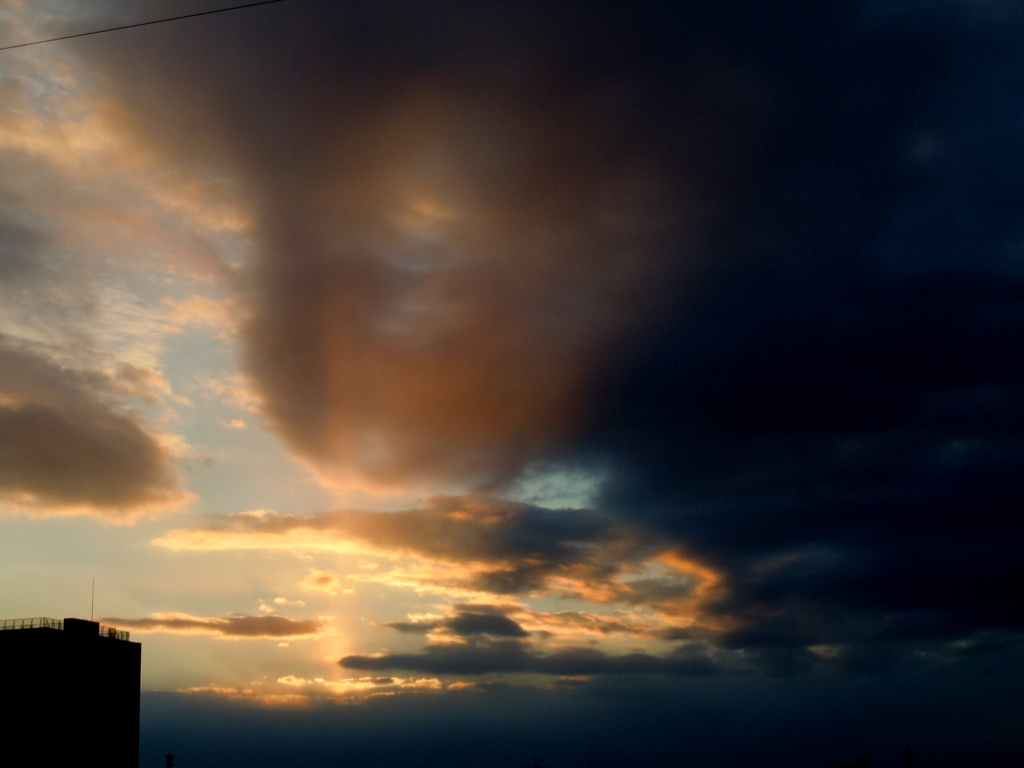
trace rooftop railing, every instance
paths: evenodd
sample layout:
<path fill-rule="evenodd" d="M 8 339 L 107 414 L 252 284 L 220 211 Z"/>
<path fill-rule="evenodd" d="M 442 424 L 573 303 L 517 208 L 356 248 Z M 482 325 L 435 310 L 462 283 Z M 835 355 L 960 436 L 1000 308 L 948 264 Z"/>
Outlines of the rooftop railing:
<path fill-rule="evenodd" d="M 55 629 L 59 630 L 63 629 L 63 621 L 44 617 L 33 617 L 31 618 L 8 619 L 0 620 L 0 631 L 7 630 L 45 628 Z"/>
<path fill-rule="evenodd" d="M 125 630 L 119 630 L 113 627 L 101 625 L 99 631 L 100 636 L 123 641 L 129 641 L 130 636 L 130 632 Z"/>
<path fill-rule="evenodd" d="M 33 617 L 31 618 L 7 619 L 0 620 L 0 631 L 8 630 L 31 629 L 43 628 L 59 630 L 64 630 L 64 621 L 45 617 Z M 124 641 L 129 641 L 130 637 L 129 631 L 121 630 L 109 626 L 97 624 L 99 637 Z"/>

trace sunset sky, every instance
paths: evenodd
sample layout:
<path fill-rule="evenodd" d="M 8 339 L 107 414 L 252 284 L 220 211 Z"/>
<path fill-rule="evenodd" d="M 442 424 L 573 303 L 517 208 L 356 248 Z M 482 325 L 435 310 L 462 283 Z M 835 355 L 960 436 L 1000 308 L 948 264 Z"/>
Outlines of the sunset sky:
<path fill-rule="evenodd" d="M 732 0 L 676 3 L 286 1 L 0 52 L 0 618 L 94 616 L 143 642 L 142 767 L 175 752 L 180 766 L 368 765 L 578 768 L 670 764 L 827 768 L 864 754 L 879 768 L 897 768 L 909 743 L 918 768 L 1019 766 L 1024 756 L 1024 608 L 1016 584 L 1024 571 L 1024 9 L 1014 0 Z M 221 0 L 0 0 L 0 47 L 227 7 Z"/>

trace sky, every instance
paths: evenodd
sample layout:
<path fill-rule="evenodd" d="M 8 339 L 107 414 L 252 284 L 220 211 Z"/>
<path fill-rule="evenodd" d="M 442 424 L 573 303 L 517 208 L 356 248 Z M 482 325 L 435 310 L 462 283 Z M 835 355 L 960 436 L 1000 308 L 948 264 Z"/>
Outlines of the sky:
<path fill-rule="evenodd" d="M 626 768 L 664 764 L 828 768 L 864 755 L 878 768 L 897 768 L 910 744 L 916 768 L 1019 766 L 1024 756 L 1024 610 L 1019 594 L 1024 536 L 1024 8 L 1011 0 L 724 0 L 716 3 L 282 2 L 0 52 L 0 618 L 92 616 L 143 643 L 141 766 L 159 766 L 170 751 L 180 766 L 310 766 Z M 225 8 L 218 0 L 0 0 L 0 46 Z"/>

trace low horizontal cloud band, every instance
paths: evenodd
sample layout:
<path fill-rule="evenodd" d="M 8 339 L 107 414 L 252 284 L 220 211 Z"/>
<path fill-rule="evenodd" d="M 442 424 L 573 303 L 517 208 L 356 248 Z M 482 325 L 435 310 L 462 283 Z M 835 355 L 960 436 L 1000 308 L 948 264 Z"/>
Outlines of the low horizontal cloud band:
<path fill-rule="evenodd" d="M 266 616 L 254 616 L 234 613 L 224 617 L 199 617 L 186 614 L 155 614 L 150 617 L 138 619 L 106 618 L 101 621 L 117 627 L 143 632 L 153 632 L 212 635 L 238 639 L 243 638 L 264 638 L 305 637 L 315 635 L 324 631 L 326 624 L 323 620 L 295 620 L 276 615 Z"/>

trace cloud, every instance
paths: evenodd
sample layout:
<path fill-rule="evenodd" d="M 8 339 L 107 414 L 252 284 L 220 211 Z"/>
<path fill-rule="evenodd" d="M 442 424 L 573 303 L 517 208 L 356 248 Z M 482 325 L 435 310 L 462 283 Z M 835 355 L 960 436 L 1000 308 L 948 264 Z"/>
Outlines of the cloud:
<path fill-rule="evenodd" d="M 456 615 L 445 622 L 444 626 L 455 634 L 464 636 L 487 635 L 493 637 L 526 637 L 529 633 L 513 620 L 505 616 L 482 612 L 459 611 Z"/>
<path fill-rule="evenodd" d="M 409 552 L 440 559 L 494 563 L 531 559 L 554 564 L 571 564 L 586 556 L 588 550 L 580 545 L 600 541 L 626 555 L 638 556 L 641 546 L 636 536 L 617 529 L 611 520 L 585 510 L 551 510 L 495 498 L 434 496 L 423 506 L 385 513 L 345 510 L 304 517 L 260 511 L 207 518 L 203 527 L 170 531 L 155 543 L 184 549 L 216 546 L 220 537 L 233 546 L 254 548 L 288 546 L 287 537 L 293 533 L 317 532 L 326 547 L 336 540 L 365 544 L 376 551 Z"/>
<path fill-rule="evenodd" d="M 341 588 L 341 580 L 337 575 L 330 572 L 319 569 L 311 569 L 306 578 L 299 585 L 308 590 L 319 591 L 331 595 L 336 595 Z"/>
<path fill-rule="evenodd" d="M 124 391 L 148 393 L 161 380 L 135 368 L 122 368 L 115 379 L 95 370 L 75 370 L 56 363 L 41 351 L 0 336 L 0 443 L 4 444 L 0 473 L 0 492 L 10 503 L 38 512 L 88 510 L 115 515 L 183 504 L 189 497 L 183 492 L 168 449 L 121 400 Z"/>
<path fill-rule="evenodd" d="M 479 675 L 497 673 L 531 673 L 562 676 L 577 675 L 633 675 L 638 674 L 707 675 L 721 671 L 704 652 L 689 649 L 664 656 L 636 653 L 610 655 L 593 648 L 571 648 L 547 654 L 538 654 L 531 651 L 529 644 L 514 640 L 500 640 L 487 643 L 430 645 L 420 654 L 386 654 L 375 656 L 352 655 L 344 657 L 338 662 L 343 668 L 365 671 L 378 671 L 401 669 L 436 675 Z"/>
<path fill-rule="evenodd" d="M 102 49 L 75 47 L 108 84 L 120 128 L 137 144 L 181 169 L 217 170 L 253 194 L 252 233 L 258 255 L 248 294 L 247 361 L 271 427 L 326 475 L 400 485 L 457 481 L 475 489 L 512 479 L 527 462 L 550 457 L 584 428 L 593 413 L 585 393 L 615 377 L 608 361 L 625 352 L 683 298 L 707 258 L 705 242 L 720 210 L 726 209 L 751 145 L 747 122 L 763 110 L 760 72 L 728 49 L 699 56 L 669 34 L 650 36 L 650 19 L 619 7 L 582 19 L 570 6 L 552 6 L 541 23 L 526 8 L 491 6 L 455 13 L 450 8 L 392 14 L 365 3 L 343 9 L 321 2 L 312 13 L 279 12 L 274 28 L 310 43 L 303 55 L 223 56 L 258 46 L 270 16 L 250 14 L 223 30 L 165 25 L 146 38 L 144 62 L 138 36 Z M 305 119 L 252 125 L 267 106 Z M 332 71 L 332 87 L 321 90 L 308 75 L 311 65 Z M 685 35 L 686 16 L 668 14 L 662 24 Z M 176 53 L 185 34 L 193 54 L 184 63 Z M 384 50 L 377 40 L 404 40 Z"/>
<path fill-rule="evenodd" d="M 181 299 L 166 299 L 164 303 L 168 306 L 169 312 L 167 322 L 179 332 L 191 327 L 207 328 L 216 333 L 222 338 L 228 338 L 230 329 L 232 325 L 231 312 L 231 305 L 227 302 L 214 300 L 206 296 L 197 295 Z"/>
<path fill-rule="evenodd" d="M 148 366 L 143 366 L 120 362 L 116 367 L 112 383 L 125 397 L 135 398 L 148 403 L 158 403 L 171 395 L 171 387 L 163 373 L 159 370 Z"/>
<path fill-rule="evenodd" d="M 482 603 L 456 604 L 447 607 L 444 614 L 411 615 L 408 621 L 389 622 L 384 625 L 400 633 L 414 635 L 427 635 L 434 644 L 456 637 L 468 640 L 533 637 L 549 647 L 564 647 L 599 641 L 613 641 L 624 638 L 642 642 L 656 639 L 709 641 L 717 634 L 694 623 L 685 629 L 678 627 L 670 631 L 664 627 L 668 617 L 648 608 L 615 609 L 612 613 L 595 613 L 581 610 L 543 611 L 533 609 L 526 604 L 486 604 Z"/>
<path fill-rule="evenodd" d="M 435 694 L 442 690 L 442 683 L 435 678 L 407 678 L 390 676 L 354 677 L 333 679 L 317 678 L 306 678 L 295 675 L 286 675 L 273 680 L 260 680 L 244 687 L 210 685 L 196 686 L 175 691 L 188 696 L 259 703 L 276 710 L 292 707 L 305 708 L 314 703 L 323 704 L 330 702 L 359 703 L 378 697 L 392 697 L 400 693 L 404 695 L 422 693 Z"/>
<path fill-rule="evenodd" d="M 471 595 L 553 595 L 600 602 L 650 606 L 685 613 L 693 611 L 693 598 L 703 586 L 718 579 L 713 572 L 697 567 L 681 556 L 665 557 L 671 549 L 641 528 L 620 524 L 590 510 L 554 510 L 488 497 L 437 497 L 422 506 L 386 513 L 347 510 L 304 517 L 262 511 L 206 518 L 200 527 L 167 531 L 153 543 L 175 550 L 258 549 L 321 550 L 381 555 L 391 561 L 390 567 L 349 575 L 349 579 Z M 411 565 L 396 563 L 396 558 L 414 558 Z"/>
<path fill-rule="evenodd" d="M 610 616 L 575 610 L 563 610 L 555 612 L 530 611 L 516 617 L 530 632 L 568 642 L 611 638 L 617 636 L 641 638 L 663 637 L 665 617 L 650 612 L 634 613 L 619 611 Z M 705 636 L 710 637 L 712 633 L 707 632 Z"/>
<path fill-rule="evenodd" d="M 326 626 L 324 620 L 296 620 L 276 615 L 252 616 L 240 614 L 230 614 L 225 617 L 199 617 L 186 614 L 159 613 L 147 618 L 137 619 L 107 618 L 101 621 L 115 626 L 142 632 L 156 632 L 212 635 L 235 639 L 252 638 L 306 637 L 322 633 Z"/>
<path fill-rule="evenodd" d="M 94 512 L 127 520 L 131 514 L 179 506 L 190 500 L 172 460 L 184 452 L 184 439 L 153 427 L 153 423 L 172 424 L 175 396 L 160 364 L 168 329 L 164 297 L 184 294 L 199 283 L 210 289 L 230 285 L 202 226 L 185 226 L 150 194 L 159 185 L 168 204 L 178 185 L 117 128 L 113 103 L 98 92 L 88 70 L 66 46 L 35 47 L 31 55 L 7 57 L 0 83 L 0 356 L 0 438 L 5 446 L 0 464 L 0 500 L 7 509 L 39 514 Z M 41 20 L 16 4 L 4 10 L 4 26 L 32 39 Z"/>
<path fill-rule="evenodd" d="M 386 676 L 332 679 L 308 679 L 290 675 L 278 679 L 277 684 L 291 688 L 300 695 L 310 700 L 323 699 L 334 699 L 358 701 L 373 697 L 392 696 L 398 693 L 436 693 L 442 689 L 442 683 L 435 678 L 406 678 Z M 260 698 L 273 700 L 274 694 L 263 694 Z"/>
<path fill-rule="evenodd" d="M 8 58 L 0 85 L 0 144 L 5 148 L 0 163 L 0 199 L 2 203 L 0 265 L 0 324 L 7 335 L 61 347 L 64 354 L 79 357 L 99 351 L 136 364 L 154 365 L 162 352 L 163 337 L 175 330 L 165 322 L 165 304 L 203 302 L 203 298 L 175 299 L 185 286 L 207 290 L 236 287 L 217 250 L 206 239 L 210 229 L 175 202 L 191 194 L 196 211 L 219 209 L 217 189 L 200 196 L 183 188 L 201 186 L 202 173 L 185 180 L 170 167 L 158 168 L 151 153 L 123 132 L 115 103 L 100 93 L 88 67 L 75 58 L 72 47 L 36 48 L 34 55 Z M 11 9 L 8 24 L 38 22 L 22 9 Z M 151 281 L 154 272 L 166 279 Z"/>
<path fill-rule="evenodd" d="M 242 376 L 235 375 L 217 378 L 203 378 L 200 383 L 203 389 L 224 403 L 249 413 L 256 413 L 259 409 L 259 398 L 246 383 Z"/>
<path fill-rule="evenodd" d="M 588 513 L 451 497 L 390 515 L 238 516 L 166 534 L 158 543 L 177 548 L 347 548 L 421 561 L 380 575 L 413 588 L 553 596 L 694 611 L 732 647 L 806 660 L 809 648 L 946 647 L 1024 628 L 1024 610 L 1013 589 L 1021 546 L 1024 284 L 1021 279 L 1022 111 L 1006 97 L 1021 90 L 1020 18 L 1003 8 L 994 24 L 969 3 L 908 4 L 882 11 L 878 3 L 737 2 L 610 8 L 589 15 L 557 2 L 542 14 L 522 5 L 432 6 L 399 14 L 358 3 L 243 17 L 224 27 L 163 26 L 145 38 L 75 50 L 108 81 L 124 135 L 182 169 L 215 168 L 249 192 L 255 261 L 246 272 L 243 341 L 257 406 L 294 452 L 336 480 L 399 487 L 500 490 L 535 471 L 598 467 L 602 483 Z M 692 564 L 671 578 L 642 571 L 665 550 Z M 5 224 L 26 254 L 38 243 L 21 219 Z M 302 51 L 265 46 L 273 36 L 305 41 Z"/>
<path fill-rule="evenodd" d="M 441 629 L 462 637 L 486 636 L 495 637 L 524 638 L 530 635 L 517 622 L 502 614 L 486 610 L 472 610 L 473 607 L 458 609 L 453 615 L 432 621 L 406 622 L 393 622 L 385 625 L 402 633 L 421 633 Z"/>

